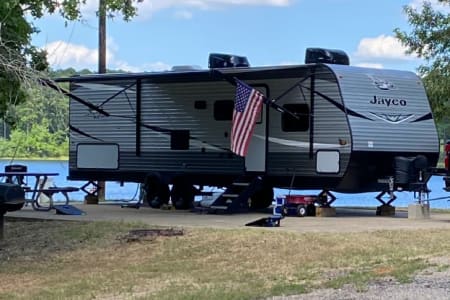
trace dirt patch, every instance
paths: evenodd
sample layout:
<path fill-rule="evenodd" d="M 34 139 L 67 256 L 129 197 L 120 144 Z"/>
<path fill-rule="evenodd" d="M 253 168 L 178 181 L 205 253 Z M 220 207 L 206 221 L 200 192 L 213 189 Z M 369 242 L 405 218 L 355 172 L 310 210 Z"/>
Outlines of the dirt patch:
<path fill-rule="evenodd" d="M 136 229 L 129 231 L 127 235 L 120 237 L 119 236 L 119 240 L 124 241 L 128 243 L 132 242 L 147 241 L 152 241 L 158 237 L 162 236 L 165 237 L 180 236 L 184 235 L 184 230 L 180 229 L 169 228 L 167 229 Z"/>

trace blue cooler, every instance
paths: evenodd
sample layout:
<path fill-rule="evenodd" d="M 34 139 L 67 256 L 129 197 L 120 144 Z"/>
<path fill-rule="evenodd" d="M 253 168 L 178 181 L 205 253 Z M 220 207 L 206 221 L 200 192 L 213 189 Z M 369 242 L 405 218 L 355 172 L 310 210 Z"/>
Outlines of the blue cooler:
<path fill-rule="evenodd" d="M 273 207 L 273 215 L 276 216 L 282 216 L 283 214 L 283 207 L 285 202 L 285 198 L 283 197 L 277 197 L 275 201 L 275 205 Z"/>

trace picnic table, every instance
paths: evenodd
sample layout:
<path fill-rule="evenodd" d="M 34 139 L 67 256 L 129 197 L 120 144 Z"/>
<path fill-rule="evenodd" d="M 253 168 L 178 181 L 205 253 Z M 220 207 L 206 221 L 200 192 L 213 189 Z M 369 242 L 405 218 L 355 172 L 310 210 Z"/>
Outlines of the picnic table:
<path fill-rule="evenodd" d="M 0 177 L 5 177 L 7 182 L 17 182 L 17 179 L 22 179 L 26 177 L 35 177 L 35 182 L 33 187 L 30 187 L 23 184 L 22 187 L 26 193 L 31 193 L 31 197 L 25 199 L 25 204 L 31 204 L 34 210 L 48 211 L 52 209 L 54 205 L 53 202 L 53 195 L 57 193 L 62 193 L 65 198 L 65 204 L 68 204 L 70 200 L 69 195 L 70 192 L 74 192 L 80 189 L 76 187 L 67 186 L 61 187 L 53 186 L 55 187 L 47 187 L 46 184 L 49 178 L 53 176 L 58 176 L 60 173 L 50 172 L 33 172 L 11 171 L 6 172 L 0 172 Z M 49 200 L 48 203 L 43 203 L 40 199 L 42 194 L 48 197 Z"/>

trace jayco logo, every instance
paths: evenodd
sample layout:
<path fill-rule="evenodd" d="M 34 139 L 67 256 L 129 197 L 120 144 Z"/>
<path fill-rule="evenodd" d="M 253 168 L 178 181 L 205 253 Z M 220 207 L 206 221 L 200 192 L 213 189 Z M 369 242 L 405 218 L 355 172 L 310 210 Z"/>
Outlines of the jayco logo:
<path fill-rule="evenodd" d="M 382 97 L 375 96 L 374 95 L 373 100 L 369 101 L 370 104 L 380 105 L 384 105 L 388 107 L 393 106 L 405 106 L 407 105 L 407 101 L 403 99 L 394 98 Z"/>
<path fill-rule="evenodd" d="M 376 76 L 372 74 L 366 74 L 372 81 L 374 85 L 378 88 L 382 90 L 395 90 L 397 89 L 395 85 L 391 82 L 387 80 Z"/>

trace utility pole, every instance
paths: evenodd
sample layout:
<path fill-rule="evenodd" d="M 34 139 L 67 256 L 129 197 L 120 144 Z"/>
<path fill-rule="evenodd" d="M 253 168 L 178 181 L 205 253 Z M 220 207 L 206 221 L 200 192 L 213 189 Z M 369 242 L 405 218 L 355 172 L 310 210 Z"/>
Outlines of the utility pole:
<path fill-rule="evenodd" d="M 105 0 L 99 0 L 99 9 L 98 13 L 99 21 L 99 34 L 98 36 L 99 40 L 98 41 L 99 45 L 98 60 L 99 58 L 98 65 L 98 73 L 106 73 L 106 11 Z"/>
<path fill-rule="evenodd" d="M 99 24 L 99 29 L 98 42 L 99 46 L 98 53 L 98 73 L 106 73 L 106 7 L 105 0 L 99 0 L 99 8 L 98 12 Z M 104 181 L 97 181 L 98 187 L 97 193 L 98 193 L 98 201 L 105 201 L 106 185 Z"/>

